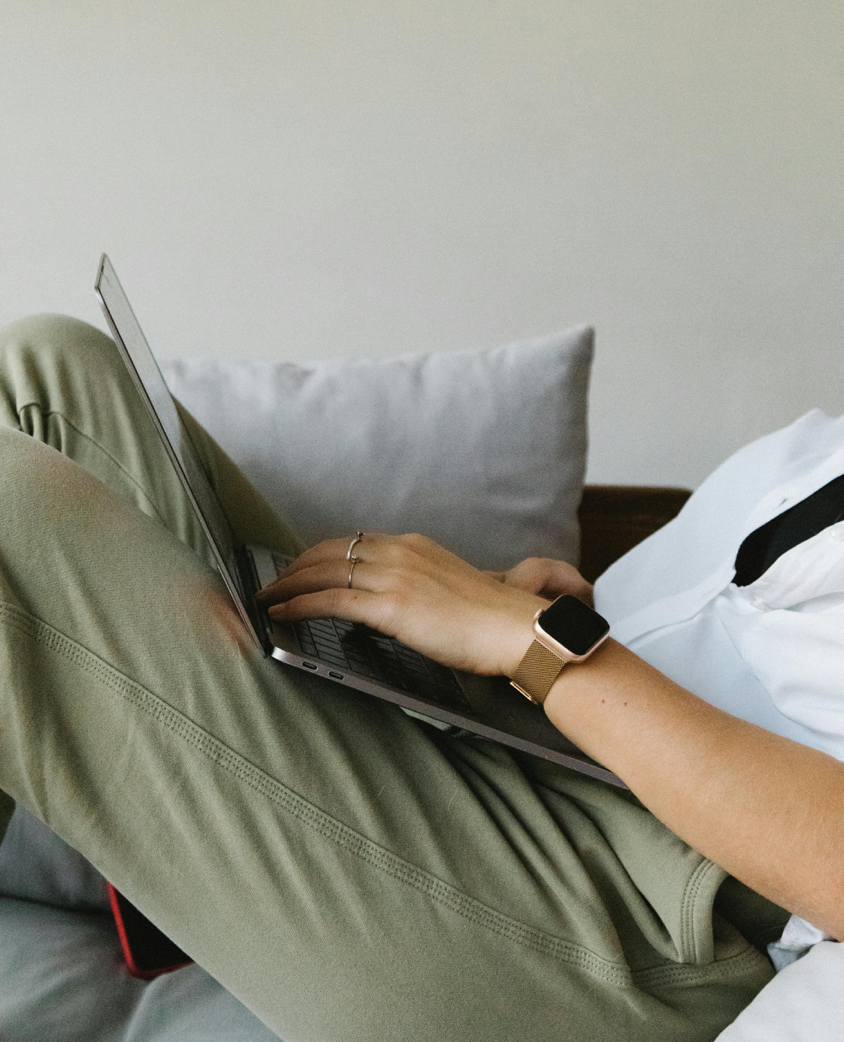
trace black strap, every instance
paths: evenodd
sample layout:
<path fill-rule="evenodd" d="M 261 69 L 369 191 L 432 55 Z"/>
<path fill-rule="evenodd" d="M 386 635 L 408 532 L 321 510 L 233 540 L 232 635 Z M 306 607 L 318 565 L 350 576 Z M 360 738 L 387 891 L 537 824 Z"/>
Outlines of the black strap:
<path fill-rule="evenodd" d="M 736 573 L 733 581 L 736 586 L 746 586 L 758 579 L 783 553 L 820 532 L 827 527 L 844 519 L 844 474 L 830 482 L 802 501 L 771 520 L 746 537 L 739 550 L 735 562 Z"/>

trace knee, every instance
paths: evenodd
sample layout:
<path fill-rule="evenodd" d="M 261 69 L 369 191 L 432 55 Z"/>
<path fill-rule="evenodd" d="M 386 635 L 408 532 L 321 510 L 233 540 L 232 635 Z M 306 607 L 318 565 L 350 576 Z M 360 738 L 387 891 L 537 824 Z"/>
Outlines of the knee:
<path fill-rule="evenodd" d="M 72 355 L 77 366 L 88 358 L 97 361 L 115 352 L 115 345 L 111 339 L 95 327 L 78 319 L 58 314 L 40 314 L 16 321 L 0 330 L 0 356 L 23 353 L 49 356 Z"/>
<path fill-rule="evenodd" d="M 122 367 L 114 342 L 102 332 L 89 324 L 67 316 L 45 314 L 22 319 L 0 330 L 0 396 L 13 411 L 24 405 L 38 405 L 46 409 L 55 401 L 57 389 L 70 387 L 79 382 L 102 381 L 110 371 L 118 372 Z M 6 417 L 3 422 L 12 422 Z"/>

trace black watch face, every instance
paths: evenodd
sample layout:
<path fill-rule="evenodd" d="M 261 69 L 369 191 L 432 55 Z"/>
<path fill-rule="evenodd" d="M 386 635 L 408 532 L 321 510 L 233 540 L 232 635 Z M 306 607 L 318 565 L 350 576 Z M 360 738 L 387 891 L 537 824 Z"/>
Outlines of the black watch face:
<path fill-rule="evenodd" d="M 547 609 L 543 612 L 539 619 L 541 629 L 575 656 L 585 655 L 600 640 L 609 632 L 609 624 L 602 616 L 574 596 L 567 595 L 559 598 Z"/>

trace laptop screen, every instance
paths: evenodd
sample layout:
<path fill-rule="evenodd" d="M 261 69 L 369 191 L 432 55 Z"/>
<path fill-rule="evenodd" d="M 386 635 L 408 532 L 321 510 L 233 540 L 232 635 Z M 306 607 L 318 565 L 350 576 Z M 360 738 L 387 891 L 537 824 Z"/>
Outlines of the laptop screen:
<path fill-rule="evenodd" d="M 142 398 L 146 403 L 169 457 L 195 511 L 217 565 L 241 615 L 256 641 L 260 643 L 245 607 L 247 596 L 238 570 L 231 532 L 224 511 L 200 464 L 198 455 L 179 416 L 173 399 L 109 259 L 103 253 L 95 286 L 96 292 L 118 348 Z"/>

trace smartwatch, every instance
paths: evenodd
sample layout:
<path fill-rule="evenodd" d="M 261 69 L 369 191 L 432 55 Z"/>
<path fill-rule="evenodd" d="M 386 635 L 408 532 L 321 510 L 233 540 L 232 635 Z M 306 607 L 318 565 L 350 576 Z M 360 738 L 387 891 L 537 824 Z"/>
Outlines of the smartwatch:
<path fill-rule="evenodd" d="M 567 664 L 584 662 L 610 635 L 609 623 L 597 612 L 572 595 L 563 595 L 555 600 L 550 606 L 537 612 L 533 621 L 534 639 L 511 679 L 511 684 L 534 704 L 542 705 L 552 685 Z"/>

